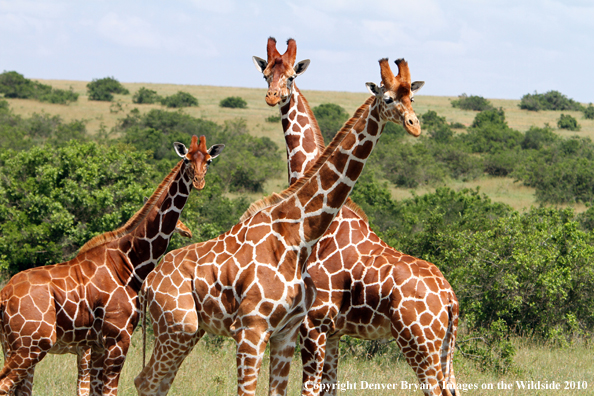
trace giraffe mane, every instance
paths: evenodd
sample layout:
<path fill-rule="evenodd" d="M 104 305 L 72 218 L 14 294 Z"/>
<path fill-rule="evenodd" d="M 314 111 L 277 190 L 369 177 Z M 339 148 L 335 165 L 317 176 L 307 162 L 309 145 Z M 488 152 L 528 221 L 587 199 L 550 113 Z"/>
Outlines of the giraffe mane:
<path fill-rule="evenodd" d="M 152 210 L 163 194 L 169 187 L 172 182 L 175 178 L 183 163 L 182 159 L 163 180 L 151 196 L 144 204 L 142 208 L 138 211 L 122 226 L 115 230 L 106 232 L 96 236 L 91 239 L 82 246 L 79 251 L 79 254 L 86 252 L 93 248 L 107 243 L 120 238 L 132 232 L 146 217 Z"/>
<path fill-rule="evenodd" d="M 326 147 L 324 141 L 321 131 L 316 118 L 312 111 L 306 98 L 302 95 L 300 90 L 295 85 L 294 87 L 299 93 L 300 98 L 302 101 L 306 111 L 306 113 L 310 121 L 310 126 L 313 130 L 316 142 L 315 142 L 319 151 L 319 152 L 323 153 Z"/>
<path fill-rule="evenodd" d="M 336 148 L 342 141 L 369 107 L 375 98 L 374 96 L 370 96 L 356 111 L 354 115 L 349 119 L 337 133 L 333 139 L 313 165 L 308 169 L 302 177 L 285 190 L 279 193 L 275 193 L 251 204 L 245 213 L 241 217 L 239 222 L 242 222 L 264 209 L 277 204 L 295 193 L 308 182 L 311 177 L 324 165 L 327 159 L 334 152 Z"/>

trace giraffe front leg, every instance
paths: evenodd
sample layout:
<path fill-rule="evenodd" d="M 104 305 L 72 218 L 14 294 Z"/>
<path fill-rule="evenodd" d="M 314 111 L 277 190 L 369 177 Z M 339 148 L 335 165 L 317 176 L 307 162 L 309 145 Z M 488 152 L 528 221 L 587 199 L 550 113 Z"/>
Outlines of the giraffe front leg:
<path fill-rule="evenodd" d="M 134 380 L 135 386 L 139 395 L 167 395 L 179 368 L 184 360 L 204 333 L 198 326 L 198 315 L 192 293 L 192 286 L 190 282 L 185 282 L 179 289 L 179 293 L 174 296 L 165 293 L 155 292 L 149 288 L 145 294 L 147 301 L 147 307 L 152 317 L 155 342 L 152 355 L 147 365 Z"/>
<path fill-rule="evenodd" d="M 35 366 L 31 366 L 27 371 L 27 376 L 18 384 L 14 392 L 14 396 L 30 396 L 33 394 L 33 390 L 34 374 Z"/>
<path fill-rule="evenodd" d="M 35 366 L 48 352 L 35 346 L 30 348 L 25 348 L 21 347 L 15 350 L 11 350 L 6 353 L 5 363 L 0 373 L 0 395 L 22 394 L 29 395 L 32 393 L 33 381 L 33 377 Z"/>
<path fill-rule="evenodd" d="M 326 342 L 326 351 L 322 379 L 322 390 L 321 395 L 329 395 L 336 396 L 337 392 L 336 384 L 337 384 L 338 369 L 340 336 L 333 337 L 329 337 Z"/>
<path fill-rule="evenodd" d="M 283 334 L 278 334 L 270 338 L 270 363 L 269 392 L 269 396 L 286 395 L 289 377 L 290 368 L 295 349 L 299 327 L 297 327 Z"/>
<path fill-rule="evenodd" d="M 321 389 L 321 384 L 322 374 L 324 366 L 326 342 L 326 333 L 318 330 L 307 317 L 300 328 L 301 340 L 301 355 L 303 368 L 302 391 L 302 396 L 319 396 Z"/>
<path fill-rule="evenodd" d="M 105 355 L 103 359 L 102 396 L 116 396 L 120 376 L 130 344 L 130 339 L 125 331 L 120 339 L 107 339 L 106 346 Z"/>
<path fill-rule="evenodd" d="M 91 374 L 90 376 L 91 364 L 91 347 L 85 347 L 77 349 L 77 366 L 78 370 L 77 385 L 77 396 L 89 396 L 90 392 Z"/>
<path fill-rule="evenodd" d="M 258 327 L 252 328 L 247 327 L 236 331 L 233 337 L 237 345 L 236 359 L 237 365 L 237 379 L 238 383 L 237 392 L 238 396 L 247 395 L 255 395 L 256 391 L 257 381 L 267 343 L 270 337 L 270 333 L 258 330 Z"/>

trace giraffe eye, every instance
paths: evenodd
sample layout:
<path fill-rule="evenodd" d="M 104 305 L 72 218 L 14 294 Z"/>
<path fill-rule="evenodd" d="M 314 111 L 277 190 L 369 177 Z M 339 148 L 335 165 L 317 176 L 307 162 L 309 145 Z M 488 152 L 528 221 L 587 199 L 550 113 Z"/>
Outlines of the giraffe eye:
<path fill-rule="evenodd" d="M 411 97 L 411 102 L 414 102 L 414 97 Z"/>
<path fill-rule="evenodd" d="M 389 104 L 393 102 L 395 100 L 392 97 L 388 96 L 384 96 L 384 100 L 386 104 Z"/>

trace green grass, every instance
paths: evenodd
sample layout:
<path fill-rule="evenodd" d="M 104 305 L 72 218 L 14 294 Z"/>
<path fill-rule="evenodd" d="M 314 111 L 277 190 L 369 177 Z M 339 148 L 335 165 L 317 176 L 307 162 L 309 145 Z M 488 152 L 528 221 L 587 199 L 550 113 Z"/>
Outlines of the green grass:
<path fill-rule="evenodd" d="M 563 348 L 539 345 L 520 339 L 514 341 L 517 351 L 514 371 L 501 375 L 488 371 L 482 371 L 477 363 L 464 357 L 459 352 L 455 357 L 454 367 L 458 383 L 479 388 L 462 394 L 493 396 L 498 395 L 530 396 L 556 394 L 563 395 L 594 395 L 594 346 L 581 343 Z M 201 340 L 184 362 L 177 375 L 169 394 L 178 396 L 211 395 L 235 395 L 236 390 L 235 345 L 231 339 L 227 339 L 220 348 Z M 401 359 L 382 356 L 371 359 L 348 357 L 341 359 L 339 370 L 339 383 L 355 383 L 358 388 L 337 393 L 349 395 L 417 395 L 422 393 L 401 389 L 403 380 L 410 384 L 417 384 L 416 378 L 409 366 Z M 74 355 L 48 355 L 36 368 L 34 395 L 75 395 L 76 383 L 76 359 Z M 142 369 L 141 332 L 136 330 L 121 379 L 118 394 L 122 396 L 136 395 L 133 379 Z M 516 381 L 555 381 L 561 384 L 562 389 L 558 391 L 517 390 Z M 301 381 L 301 359 L 296 355 L 291 368 L 288 395 L 300 395 Z M 259 377 L 257 394 L 266 394 L 268 387 L 268 356 L 266 356 Z M 361 390 L 362 381 L 372 384 L 397 384 L 398 390 Z M 586 381 L 589 387 L 584 390 L 565 390 L 565 381 Z M 497 390 L 497 384 L 501 382 L 514 384 L 512 390 Z M 490 384 L 494 389 L 480 389 Z"/>

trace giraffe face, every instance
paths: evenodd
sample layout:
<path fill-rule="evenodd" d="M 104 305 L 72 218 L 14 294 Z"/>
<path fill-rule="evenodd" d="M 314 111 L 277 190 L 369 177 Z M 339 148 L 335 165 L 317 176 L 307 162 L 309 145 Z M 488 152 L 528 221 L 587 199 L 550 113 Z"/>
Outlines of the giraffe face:
<path fill-rule="evenodd" d="M 307 59 L 299 62 L 295 65 L 296 47 L 295 40 L 290 39 L 286 42 L 288 46 L 286 52 L 282 55 L 276 50 L 276 40 L 271 37 L 268 41 L 268 45 L 267 49 L 268 57 L 267 61 L 254 55 L 253 60 L 256 67 L 263 75 L 268 85 L 268 90 L 266 96 L 266 103 L 270 106 L 274 106 L 282 101 L 286 101 L 292 93 L 294 79 L 305 71 L 311 62 Z"/>
<path fill-rule="evenodd" d="M 198 143 L 198 137 L 193 135 L 189 151 L 182 143 L 175 142 L 174 146 L 179 156 L 183 158 L 186 165 L 186 173 L 192 182 L 194 187 L 198 190 L 204 189 L 205 182 L 204 178 L 211 162 L 215 158 L 222 152 L 224 145 L 220 144 L 214 145 L 208 149 L 206 149 L 205 136 L 201 136 Z"/>
<path fill-rule="evenodd" d="M 419 121 L 412 107 L 412 103 L 414 100 L 414 95 L 424 84 L 424 82 L 416 81 L 411 84 L 410 79 L 410 74 L 407 62 L 403 59 L 399 59 L 395 61 L 399 69 L 399 74 L 395 77 L 391 70 L 387 59 L 381 59 L 380 63 L 382 82 L 379 87 L 373 83 L 366 83 L 370 92 L 377 97 L 380 104 L 380 112 L 385 120 L 401 123 L 407 132 L 416 137 L 420 136 L 421 130 Z"/>

